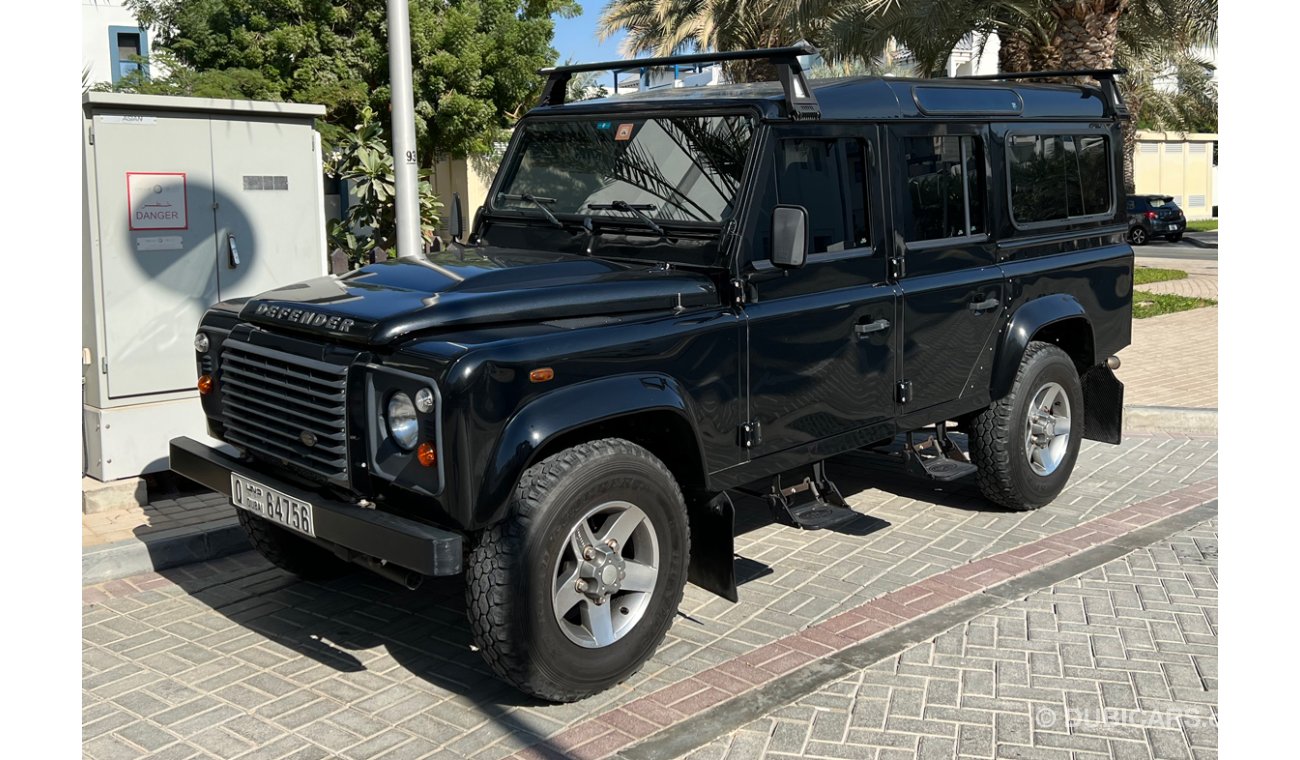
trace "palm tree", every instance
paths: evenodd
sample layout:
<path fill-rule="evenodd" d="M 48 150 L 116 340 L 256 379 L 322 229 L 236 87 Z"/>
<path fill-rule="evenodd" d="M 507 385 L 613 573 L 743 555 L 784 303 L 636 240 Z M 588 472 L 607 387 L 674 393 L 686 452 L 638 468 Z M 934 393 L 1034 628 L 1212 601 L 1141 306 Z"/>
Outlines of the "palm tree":
<path fill-rule="evenodd" d="M 1138 0 L 1129 7 L 1118 28 L 1115 64 L 1129 70 L 1122 80 L 1125 97 L 1134 118 L 1124 125 L 1125 151 L 1124 178 L 1127 191 L 1134 191 L 1133 162 L 1137 127 L 1200 132 L 1208 127 L 1217 128 L 1217 84 L 1213 75 L 1214 70 L 1200 51 L 1217 46 L 1217 0 Z"/>
<path fill-rule="evenodd" d="M 731 50 L 779 46 L 803 38 L 819 47 L 829 69 L 877 68 L 887 64 L 883 53 L 891 43 L 901 44 L 912 54 L 918 75 L 938 75 L 955 44 L 967 33 L 999 34 L 999 67 L 1006 72 L 1130 67 L 1132 75 L 1124 86 L 1134 113 L 1162 124 L 1181 124 L 1194 113 L 1215 109 L 1214 83 L 1194 51 L 1217 44 L 1217 0 L 611 0 L 599 20 L 602 39 L 619 30 L 626 30 L 625 54 L 669 55 L 690 50 Z M 741 62 L 726 69 L 733 82 L 772 78 L 768 65 L 762 62 Z M 1196 91 L 1190 98 L 1174 99 L 1156 83 L 1171 78 Z M 1131 189 L 1134 124 L 1126 125 L 1126 178 Z"/>
<path fill-rule="evenodd" d="M 825 60 L 832 63 L 844 60 L 878 62 L 889 36 L 870 23 L 870 17 L 882 8 L 893 5 L 897 0 L 668 0 L 611 0 L 600 17 L 599 29 L 602 40 L 620 30 L 628 33 L 622 51 L 629 56 L 648 54 L 660 56 L 695 50 L 737 50 L 783 46 L 804 38 L 819 47 Z M 758 81 L 771 78 L 770 66 L 761 60 L 728 63 L 726 73 L 734 81 Z"/>

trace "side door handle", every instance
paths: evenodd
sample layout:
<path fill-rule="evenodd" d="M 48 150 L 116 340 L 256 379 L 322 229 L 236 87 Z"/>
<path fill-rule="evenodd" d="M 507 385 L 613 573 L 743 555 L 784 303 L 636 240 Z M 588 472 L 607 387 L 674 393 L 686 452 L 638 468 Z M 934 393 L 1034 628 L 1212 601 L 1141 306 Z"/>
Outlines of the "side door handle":
<path fill-rule="evenodd" d="M 886 330 L 892 325 L 887 319 L 882 318 L 871 322 L 863 323 L 859 323 L 854 326 L 854 332 L 857 337 L 863 337 L 869 334 Z"/>
<path fill-rule="evenodd" d="M 232 268 L 238 268 L 241 262 L 237 248 L 234 233 L 228 234 L 229 258 L 229 263 Z"/>
<path fill-rule="evenodd" d="M 974 301 L 968 304 L 968 308 L 972 311 L 977 312 L 990 310 L 998 306 L 1000 302 L 996 296 L 992 296 L 982 301 Z"/>

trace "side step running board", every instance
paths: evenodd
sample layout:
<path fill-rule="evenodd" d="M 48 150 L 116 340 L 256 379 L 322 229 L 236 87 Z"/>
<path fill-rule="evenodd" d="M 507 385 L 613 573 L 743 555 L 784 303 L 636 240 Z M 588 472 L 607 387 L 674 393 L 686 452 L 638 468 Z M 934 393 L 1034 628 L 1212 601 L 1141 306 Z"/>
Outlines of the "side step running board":
<path fill-rule="evenodd" d="M 960 449 L 947 435 L 944 422 L 935 425 L 935 435 L 919 444 L 914 444 L 912 431 L 906 434 L 907 440 L 903 450 L 906 469 L 909 474 L 942 482 L 950 482 L 974 473 L 977 469 Z"/>
<path fill-rule="evenodd" d="M 774 477 L 770 491 L 763 495 L 778 523 L 806 530 L 816 530 L 836 527 L 857 518 L 861 515 L 848 507 L 839 490 L 826 476 L 824 462 L 813 463 L 811 474 L 799 483 L 788 487 L 782 487 L 780 476 Z M 790 497 L 799 497 L 797 501 Z"/>

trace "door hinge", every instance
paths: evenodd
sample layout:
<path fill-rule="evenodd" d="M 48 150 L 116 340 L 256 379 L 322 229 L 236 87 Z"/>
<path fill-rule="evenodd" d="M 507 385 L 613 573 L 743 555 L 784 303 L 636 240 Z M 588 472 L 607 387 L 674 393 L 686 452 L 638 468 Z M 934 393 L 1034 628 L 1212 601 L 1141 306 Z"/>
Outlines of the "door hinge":
<path fill-rule="evenodd" d="M 905 261 L 903 257 L 899 256 L 889 258 L 890 276 L 892 280 L 897 281 L 905 277 Z"/>
<path fill-rule="evenodd" d="M 94 128 L 92 125 L 89 130 L 89 145 L 95 145 L 94 134 Z"/>
<path fill-rule="evenodd" d="M 897 403 L 902 404 L 910 403 L 912 396 L 912 381 L 908 380 L 898 382 L 897 387 L 896 399 Z"/>
<path fill-rule="evenodd" d="M 106 375 L 108 372 L 108 365 L 107 358 L 103 357 L 101 360 L 101 372 Z"/>
<path fill-rule="evenodd" d="M 743 448 L 751 448 L 761 443 L 761 424 L 757 421 L 746 421 L 740 425 L 740 443 Z"/>

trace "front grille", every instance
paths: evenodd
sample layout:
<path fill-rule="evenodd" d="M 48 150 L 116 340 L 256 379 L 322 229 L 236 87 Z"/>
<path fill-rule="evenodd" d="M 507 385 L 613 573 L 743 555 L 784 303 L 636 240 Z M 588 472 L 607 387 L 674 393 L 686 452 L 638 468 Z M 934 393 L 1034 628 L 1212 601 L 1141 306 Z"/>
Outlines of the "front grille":
<path fill-rule="evenodd" d="M 228 339 L 221 346 L 220 383 L 226 441 L 262 458 L 296 467 L 327 480 L 347 481 L 347 441 L 345 404 L 347 367 Z"/>

